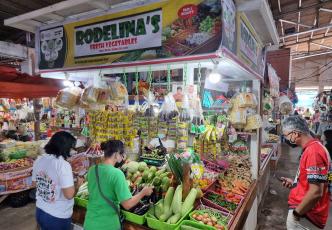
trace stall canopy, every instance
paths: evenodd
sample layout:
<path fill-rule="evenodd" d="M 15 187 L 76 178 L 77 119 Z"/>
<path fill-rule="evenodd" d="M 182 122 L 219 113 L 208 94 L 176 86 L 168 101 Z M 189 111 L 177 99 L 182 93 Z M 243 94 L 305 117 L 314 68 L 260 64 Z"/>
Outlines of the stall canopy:
<path fill-rule="evenodd" d="M 8 67 L 4 66 L 0 66 L 0 98 L 33 98 L 48 97 L 52 97 L 56 96 L 59 90 L 63 88 L 62 80 L 48 79 L 42 78 L 39 76 L 33 76 L 23 73 L 18 72 L 15 68 Z"/>

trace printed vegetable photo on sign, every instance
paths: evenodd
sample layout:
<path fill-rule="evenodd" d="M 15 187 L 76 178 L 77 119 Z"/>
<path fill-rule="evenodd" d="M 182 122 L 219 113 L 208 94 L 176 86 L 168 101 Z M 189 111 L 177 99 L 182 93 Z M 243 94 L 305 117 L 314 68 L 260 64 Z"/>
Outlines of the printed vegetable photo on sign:
<path fill-rule="evenodd" d="M 211 0 L 179 0 L 177 1 L 162 1 L 147 5 L 143 5 L 125 12 L 110 12 L 106 14 L 84 19 L 74 22 L 68 22 L 56 28 L 42 27 L 37 37 L 37 46 L 40 46 L 39 59 L 39 66 L 41 70 L 72 67 L 93 66 L 116 63 L 167 58 L 192 55 L 214 53 L 220 48 L 222 37 L 222 24 L 227 25 L 224 42 L 226 47 L 233 51 L 235 47 L 231 43 L 235 38 L 235 30 L 229 29 L 235 26 L 235 4 L 229 1 Z"/>

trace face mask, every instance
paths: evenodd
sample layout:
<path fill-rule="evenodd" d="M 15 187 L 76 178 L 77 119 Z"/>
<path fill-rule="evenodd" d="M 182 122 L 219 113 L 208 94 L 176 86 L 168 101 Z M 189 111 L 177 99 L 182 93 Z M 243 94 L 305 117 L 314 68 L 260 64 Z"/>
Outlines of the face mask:
<path fill-rule="evenodd" d="M 116 163 L 114 166 L 116 168 L 121 168 L 125 162 L 124 157 L 121 155 L 120 154 L 121 160 L 117 162 Z"/>
<path fill-rule="evenodd" d="M 165 138 L 167 136 L 164 134 L 158 134 L 158 137 L 161 139 Z"/>
<path fill-rule="evenodd" d="M 285 137 L 285 143 L 292 148 L 296 148 L 298 146 L 296 144 L 291 142 L 287 139 Z"/>

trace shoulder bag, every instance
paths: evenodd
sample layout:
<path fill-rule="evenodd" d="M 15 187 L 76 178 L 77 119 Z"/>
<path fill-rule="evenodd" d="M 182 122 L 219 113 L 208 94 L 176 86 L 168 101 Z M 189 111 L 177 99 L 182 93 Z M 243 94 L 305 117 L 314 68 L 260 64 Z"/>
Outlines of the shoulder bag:
<path fill-rule="evenodd" d="M 123 215 L 122 215 L 119 207 L 111 200 L 106 197 L 103 193 L 101 189 L 99 176 L 98 167 L 98 163 L 95 167 L 95 171 L 97 182 L 99 192 L 102 197 L 114 210 L 118 216 L 120 224 L 120 230 L 123 230 L 123 225 L 124 219 Z"/>

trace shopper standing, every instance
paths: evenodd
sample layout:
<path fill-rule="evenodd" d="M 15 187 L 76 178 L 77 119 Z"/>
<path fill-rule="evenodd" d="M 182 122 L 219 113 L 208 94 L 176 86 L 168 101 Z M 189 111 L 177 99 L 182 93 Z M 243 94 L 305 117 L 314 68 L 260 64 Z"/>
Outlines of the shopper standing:
<path fill-rule="evenodd" d="M 315 111 L 315 112 L 313 116 L 313 125 L 315 126 L 313 126 L 315 134 L 317 134 L 320 122 L 320 113 L 318 109 L 316 110 Z"/>
<path fill-rule="evenodd" d="M 302 148 L 303 152 L 301 157 L 298 171 L 294 181 L 288 178 L 281 178 L 283 181 L 283 185 L 291 189 L 288 201 L 289 207 L 289 211 L 287 219 L 287 230 L 325 229 L 324 228 L 328 218 L 329 208 L 329 202 L 328 181 L 327 179 L 330 159 L 327 151 L 320 141 L 313 138 L 310 134 L 309 129 L 305 120 L 297 116 L 290 116 L 283 121 L 283 133 L 285 137 L 290 143 L 295 144 Z"/>
<path fill-rule="evenodd" d="M 120 216 L 120 204 L 124 209 L 129 210 L 140 202 L 140 200 L 146 196 L 150 196 L 153 192 L 153 187 L 146 187 L 138 194 L 132 197 L 124 174 L 120 169 L 116 168 L 121 165 L 124 161 L 125 156 L 124 151 L 124 144 L 118 140 L 112 140 L 101 144 L 101 148 L 104 152 L 105 159 L 102 164 L 90 167 L 88 174 L 88 182 L 89 200 L 84 225 L 84 230 L 117 230 L 121 229 Z"/>
<path fill-rule="evenodd" d="M 54 134 L 44 149 L 46 153 L 41 156 L 34 162 L 33 169 L 32 180 L 36 185 L 36 218 L 41 230 L 71 230 L 71 218 L 73 211 L 75 189 L 71 165 L 66 160 L 70 153 L 70 150 L 76 146 L 76 139 L 69 133 L 62 131 Z M 81 184 L 80 180 L 76 188 Z"/>

